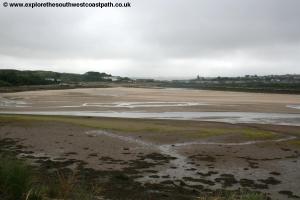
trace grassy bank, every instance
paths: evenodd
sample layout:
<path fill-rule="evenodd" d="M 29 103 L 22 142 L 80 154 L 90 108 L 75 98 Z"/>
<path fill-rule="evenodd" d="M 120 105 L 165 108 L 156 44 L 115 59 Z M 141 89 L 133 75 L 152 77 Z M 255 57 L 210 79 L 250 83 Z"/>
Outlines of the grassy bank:
<path fill-rule="evenodd" d="M 11 155 L 5 155 L 1 154 L 0 157 L 0 192 L 1 200 L 35 200 L 58 199 L 90 200 L 95 199 L 95 193 L 89 189 L 92 188 L 86 188 L 84 183 L 78 179 L 76 174 L 64 171 L 56 171 L 51 173 L 47 172 L 42 172 L 38 167 L 34 167 L 27 163 L 23 160 L 18 159 Z"/>
<path fill-rule="evenodd" d="M 272 139 L 278 136 L 273 131 L 263 130 L 258 128 L 241 125 L 234 125 L 222 123 L 199 122 L 193 121 L 167 120 L 159 120 L 137 119 L 107 118 L 85 117 L 76 117 L 54 116 L 44 116 L 22 115 L 0 115 L 0 122 L 8 122 L 25 121 L 34 123 L 38 121 L 49 122 L 56 122 L 67 123 L 90 128 L 127 133 L 151 133 L 162 134 L 183 135 L 186 137 L 194 139 L 227 134 L 236 134 L 244 137 L 247 139 Z"/>

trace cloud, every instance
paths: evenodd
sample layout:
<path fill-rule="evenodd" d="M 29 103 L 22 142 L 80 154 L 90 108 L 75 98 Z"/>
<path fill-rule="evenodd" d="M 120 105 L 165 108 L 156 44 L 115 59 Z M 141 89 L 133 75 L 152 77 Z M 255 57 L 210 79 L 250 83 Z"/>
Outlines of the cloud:
<path fill-rule="evenodd" d="M 33 9 L 23 8 L 0 8 L 0 68 L 9 68 L 51 70 L 83 73 L 88 70 L 98 70 L 118 75 L 135 76 L 193 76 L 197 74 L 208 76 L 227 75 L 300 73 L 300 53 L 300 26 L 298 25 L 300 17 L 300 2 L 296 0 L 247 0 L 243 1 L 235 0 L 192 0 L 188 1 L 180 0 L 151 0 L 134 0 L 131 8 L 37 8 Z"/>

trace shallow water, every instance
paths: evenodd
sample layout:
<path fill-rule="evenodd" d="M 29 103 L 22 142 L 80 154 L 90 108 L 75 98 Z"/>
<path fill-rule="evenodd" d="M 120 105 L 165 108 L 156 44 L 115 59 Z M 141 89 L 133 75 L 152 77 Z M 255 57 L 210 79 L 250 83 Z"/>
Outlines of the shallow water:
<path fill-rule="evenodd" d="M 299 109 L 300 109 L 300 105 L 287 105 L 286 107 L 290 108 Z"/>
<path fill-rule="evenodd" d="M 0 107 L 15 107 L 19 108 L 26 107 L 31 107 L 29 104 L 24 101 L 17 100 L 13 100 L 5 98 L 0 97 Z"/>
<path fill-rule="evenodd" d="M 205 105 L 209 105 L 205 103 L 191 102 L 115 102 L 113 103 L 85 103 L 81 106 L 86 107 L 86 106 L 95 107 L 99 107 L 118 108 L 138 108 L 157 107 L 174 107 L 172 106 L 179 107 L 194 106 Z"/>
<path fill-rule="evenodd" d="M 146 108 L 165 107 L 183 107 L 198 106 L 202 106 L 211 105 L 206 103 L 192 102 L 114 102 L 112 103 L 84 103 L 80 105 L 69 105 L 51 106 L 47 107 L 50 108 L 74 108 L 89 107 L 108 108 Z"/>
<path fill-rule="evenodd" d="M 202 141 L 191 142 L 177 143 L 172 146 L 176 147 L 179 147 L 193 145 L 210 145 L 227 146 L 240 146 L 256 144 L 268 142 L 282 142 L 296 139 L 298 137 L 292 136 L 288 137 L 282 138 L 279 139 L 269 140 L 259 140 L 243 142 L 228 143 L 216 142 L 200 142 Z"/>
<path fill-rule="evenodd" d="M 157 119 L 165 119 L 186 120 L 209 121 L 219 122 L 234 123 L 251 123 L 266 124 L 285 125 L 300 126 L 300 114 L 267 113 L 243 112 L 114 112 L 110 111 L 106 112 L 88 111 L 38 111 L 26 112 L 28 111 L 20 112 L 16 112 L 12 111 L 10 112 L 0 112 L 0 113 L 5 114 L 14 114 L 37 115 L 53 115 L 76 116 L 106 117 L 127 118 L 134 118 Z"/>

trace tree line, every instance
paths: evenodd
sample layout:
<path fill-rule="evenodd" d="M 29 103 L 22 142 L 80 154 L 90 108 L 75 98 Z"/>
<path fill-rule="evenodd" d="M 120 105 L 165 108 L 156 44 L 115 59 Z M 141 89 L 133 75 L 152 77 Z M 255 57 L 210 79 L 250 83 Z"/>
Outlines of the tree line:
<path fill-rule="evenodd" d="M 11 86 L 34 85 L 46 85 L 64 83 L 90 82 L 107 81 L 111 81 L 110 77 L 113 77 L 109 74 L 89 71 L 83 74 L 66 73 L 62 73 L 49 71 L 23 71 L 8 69 L 4 69 L 0 71 L 0 86 Z"/>

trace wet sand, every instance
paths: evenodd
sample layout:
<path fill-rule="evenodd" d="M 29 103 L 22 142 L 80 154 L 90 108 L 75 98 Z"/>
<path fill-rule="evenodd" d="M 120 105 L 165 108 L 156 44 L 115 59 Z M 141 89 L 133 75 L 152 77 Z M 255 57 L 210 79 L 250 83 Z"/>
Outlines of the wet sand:
<path fill-rule="evenodd" d="M 202 90 L 176 89 L 155 89 L 133 88 L 97 88 L 93 89 L 82 89 L 60 90 L 38 91 L 33 91 L 14 93 L 6 93 L 0 94 L 0 111 L 92 111 L 134 111 L 157 112 L 202 112 L 207 111 L 228 112 L 236 112 L 289 113 L 300 113 L 299 104 L 300 106 L 300 95 L 276 94 L 233 92 L 212 91 Z"/>
<path fill-rule="evenodd" d="M 196 90 L 180 89 L 152 89 L 130 88 L 98 88 L 96 89 L 80 89 L 49 91 L 43 91 L 25 92 L 5 94 L 0 95 L 0 113 L 46 115 L 86 116 L 101 117 L 136 118 L 161 119 L 191 120 L 224 122 L 231 123 L 251 123 L 274 124 L 300 126 L 300 95 L 271 94 L 227 92 Z"/>

